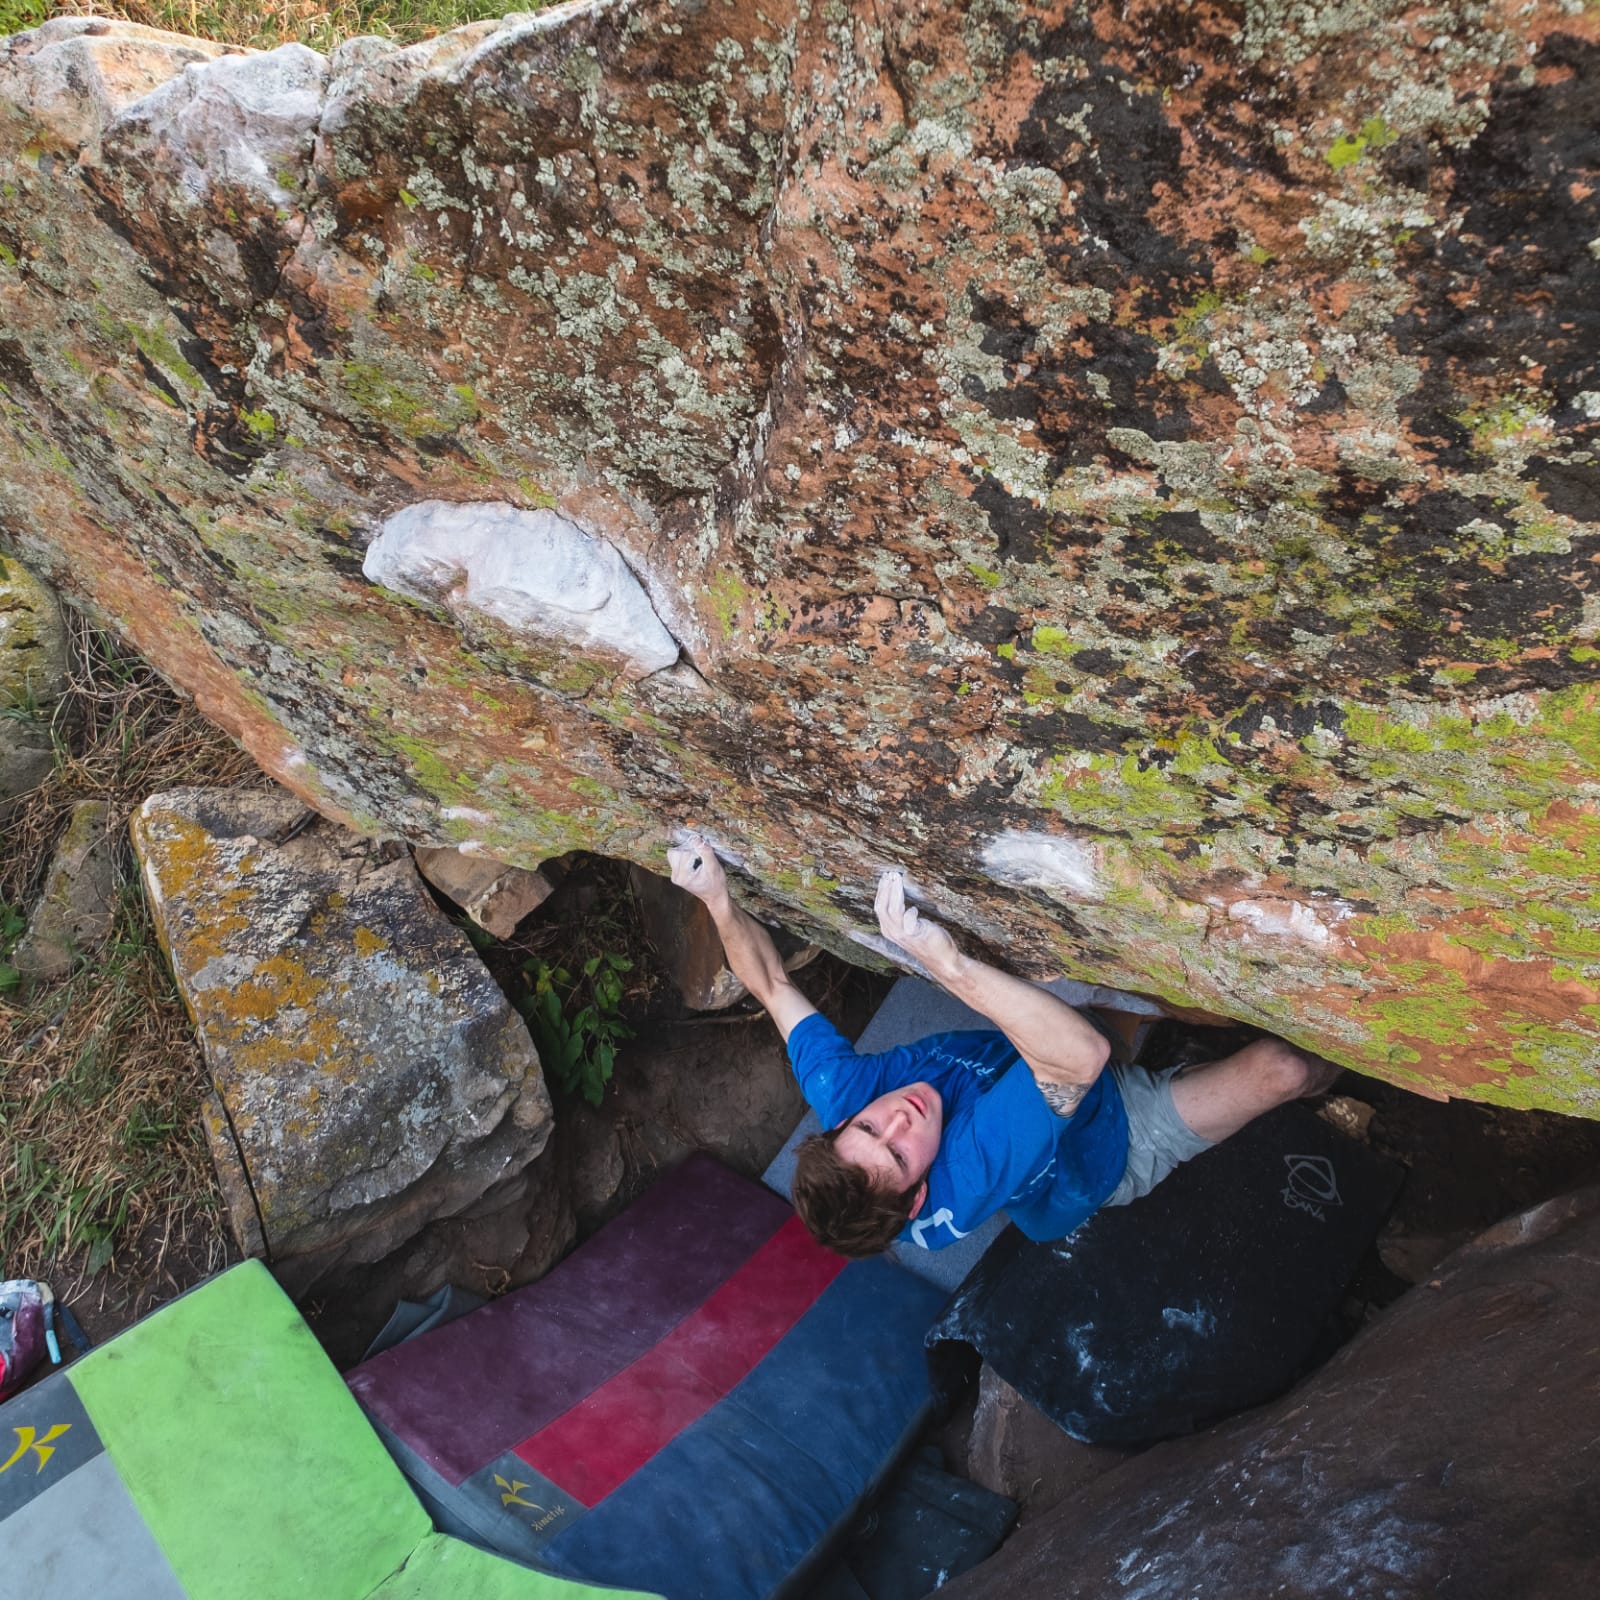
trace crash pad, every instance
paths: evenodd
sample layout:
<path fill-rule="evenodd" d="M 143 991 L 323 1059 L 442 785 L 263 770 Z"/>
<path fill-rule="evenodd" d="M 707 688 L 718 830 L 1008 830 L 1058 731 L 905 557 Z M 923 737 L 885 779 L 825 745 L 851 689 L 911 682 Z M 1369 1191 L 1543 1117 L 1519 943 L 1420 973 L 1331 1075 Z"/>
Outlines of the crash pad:
<path fill-rule="evenodd" d="M 249 1261 L 205 1283 L 0 1408 L 0 1548 L 6 1552 L 6 1593 L 93 1595 L 98 1600 L 292 1600 L 361 1600 L 420 1592 L 393 1584 L 397 1575 L 449 1566 L 451 1600 L 577 1600 L 588 1591 L 478 1552 L 459 1554 L 434 1534 L 430 1521 L 299 1315 L 261 1264 Z"/>
<path fill-rule="evenodd" d="M 760 1600 L 792 1583 L 849 1524 L 883 1473 L 910 1444 L 933 1404 L 922 1344 L 944 1294 L 883 1260 L 848 1262 L 814 1243 L 787 1205 L 769 1191 L 699 1154 L 692 1156 L 541 1281 L 362 1363 L 347 1380 L 442 1528 L 565 1576 L 712 1600 Z"/>
<path fill-rule="evenodd" d="M 1266 1402 L 1282 1392 L 1321 1354 L 1331 1317 L 1396 1194 L 1403 1173 L 1396 1164 L 1340 1133 L 1304 1102 L 1279 1108 L 1180 1168 L 1131 1205 L 1103 1208 L 1065 1239 L 1036 1244 L 1009 1227 L 965 1281 L 928 1339 L 936 1367 L 965 1373 L 974 1348 L 1001 1377 L 1072 1436 L 1089 1443 L 1144 1443 L 1187 1433 L 1229 1413 Z"/>

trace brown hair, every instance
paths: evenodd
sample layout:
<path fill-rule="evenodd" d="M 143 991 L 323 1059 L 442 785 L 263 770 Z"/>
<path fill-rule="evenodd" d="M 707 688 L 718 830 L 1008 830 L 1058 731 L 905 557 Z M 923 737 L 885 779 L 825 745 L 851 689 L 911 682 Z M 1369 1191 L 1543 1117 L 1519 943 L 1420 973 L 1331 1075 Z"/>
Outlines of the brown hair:
<path fill-rule="evenodd" d="M 911 1215 L 920 1185 L 914 1183 L 905 1193 L 877 1185 L 866 1170 L 842 1160 L 834 1147 L 840 1128 L 810 1136 L 798 1146 L 791 1190 L 793 1205 L 809 1232 L 822 1245 L 848 1257 L 870 1257 L 888 1248 Z"/>

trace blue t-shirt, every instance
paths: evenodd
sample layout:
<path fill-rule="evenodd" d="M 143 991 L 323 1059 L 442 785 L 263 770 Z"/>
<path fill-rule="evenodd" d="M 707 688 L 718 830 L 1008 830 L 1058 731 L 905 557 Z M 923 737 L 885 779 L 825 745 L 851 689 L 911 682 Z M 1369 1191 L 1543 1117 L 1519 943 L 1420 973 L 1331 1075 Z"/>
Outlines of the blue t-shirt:
<path fill-rule="evenodd" d="M 1061 1119 L 1046 1104 L 1029 1068 L 1009 1039 L 998 1031 L 946 1032 L 875 1055 L 860 1055 L 827 1019 L 812 1013 L 792 1029 L 787 1048 L 798 1083 L 825 1129 L 838 1125 L 884 1093 L 923 1080 L 938 1090 L 945 1106 L 941 1142 L 927 1177 L 928 1193 L 917 1216 L 909 1221 L 900 1238 L 936 1250 L 965 1235 L 1002 1208 L 1032 1240 L 1056 1239 L 1072 1231 L 1099 1207 L 1122 1179 L 1128 1148 L 1127 1117 L 1120 1092 L 1109 1072 L 1098 1077 L 1072 1117 Z"/>

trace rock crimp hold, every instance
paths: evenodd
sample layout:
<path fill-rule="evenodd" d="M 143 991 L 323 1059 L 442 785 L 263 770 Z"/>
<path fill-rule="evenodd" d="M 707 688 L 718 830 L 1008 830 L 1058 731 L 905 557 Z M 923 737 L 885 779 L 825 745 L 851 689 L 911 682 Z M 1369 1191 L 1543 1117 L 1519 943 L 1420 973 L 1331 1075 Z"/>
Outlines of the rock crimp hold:
<path fill-rule="evenodd" d="M 785 0 L 616 0 L 482 22 L 406 49 L 379 40 L 246 54 L 94 19 L 60 19 L 0 43 L 0 532 L 75 600 L 95 608 L 306 802 L 364 832 L 528 866 L 583 847 L 655 870 L 676 823 L 714 831 L 757 914 L 840 951 L 871 949 L 871 882 L 890 864 L 912 872 L 930 909 L 1031 976 L 1067 975 L 1241 1020 L 1421 1091 L 1600 1115 L 1600 160 L 1600 9 L 1569 0 L 1407 7 L 1048 0 L 1024 7 L 899 0 L 846 9 Z M 665 638 L 585 629 L 585 608 L 506 619 L 471 602 L 519 534 L 417 589 L 372 581 L 388 520 L 422 503 L 558 518 L 627 569 Z"/>
<path fill-rule="evenodd" d="M 262 1248 L 302 1283 L 333 1266 L 378 1260 L 435 1219 L 461 1213 L 541 1153 L 553 1124 L 550 1101 L 529 1033 L 467 942 L 422 889 L 412 862 L 324 822 L 280 844 L 305 810 L 284 792 L 184 790 L 152 796 L 130 823 L 153 910 L 216 1090 L 211 1140 L 241 1246 Z"/>

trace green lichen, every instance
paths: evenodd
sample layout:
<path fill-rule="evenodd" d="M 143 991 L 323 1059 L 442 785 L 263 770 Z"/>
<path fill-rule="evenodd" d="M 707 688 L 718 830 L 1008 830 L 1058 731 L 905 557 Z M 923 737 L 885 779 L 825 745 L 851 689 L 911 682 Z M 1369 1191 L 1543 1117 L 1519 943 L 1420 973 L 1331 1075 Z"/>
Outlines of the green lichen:
<path fill-rule="evenodd" d="M 1081 650 L 1082 646 L 1075 642 L 1066 629 L 1052 625 L 1039 625 L 1032 631 L 1031 646 L 1034 651 L 1062 658 L 1069 659 Z"/>
<path fill-rule="evenodd" d="M 600 804 L 609 806 L 617 804 L 621 798 L 615 789 L 582 775 L 575 775 L 568 778 L 568 786 L 575 793 Z"/>
<path fill-rule="evenodd" d="M 463 384 L 449 387 L 443 404 L 436 406 L 427 397 L 417 395 L 390 377 L 382 368 L 371 362 L 353 361 L 344 363 L 339 374 L 345 392 L 358 409 L 413 438 L 453 432 L 476 421 L 479 414 L 478 402 L 471 388 Z"/>
<path fill-rule="evenodd" d="M 992 590 L 998 587 L 1002 581 L 1002 573 L 987 568 L 975 562 L 967 562 L 967 570 L 987 589 Z"/>
<path fill-rule="evenodd" d="M 472 803 L 476 790 L 469 776 L 464 776 L 447 761 L 434 746 L 421 738 L 391 733 L 386 736 L 380 733 L 383 743 L 404 761 L 410 775 L 423 792 L 443 805 L 460 805 Z"/>
<path fill-rule="evenodd" d="M 735 634 L 741 614 L 752 598 L 751 591 L 735 571 L 725 567 L 718 571 L 708 587 L 712 608 L 724 638 L 730 638 Z"/>
<path fill-rule="evenodd" d="M 1125 833 L 1134 845 L 1143 837 L 1186 833 L 1202 823 L 1206 814 L 1204 796 L 1185 782 L 1174 782 L 1166 769 L 1156 764 L 1145 765 L 1134 752 L 1119 757 L 1110 754 L 1082 757 L 1052 758 L 1046 765 L 1036 788 L 1040 804 L 1078 823 Z"/>
<path fill-rule="evenodd" d="M 197 370 L 183 357 L 171 335 L 158 324 L 141 325 L 122 323 L 112 325 L 132 341 L 144 357 L 182 385 L 196 393 L 206 388 L 205 382 Z"/>
<path fill-rule="evenodd" d="M 1356 134 L 1341 134 L 1325 154 L 1327 164 L 1337 170 L 1359 162 L 1369 149 L 1381 149 L 1393 143 L 1397 136 L 1381 115 L 1367 118 Z"/>
<path fill-rule="evenodd" d="M 1173 318 L 1173 331 L 1177 340 L 1189 339 L 1203 323 L 1222 307 L 1223 301 L 1220 295 L 1212 291 L 1206 291 L 1188 306 L 1179 311 Z"/>
<path fill-rule="evenodd" d="M 1460 412 L 1454 418 L 1471 432 L 1475 444 L 1482 448 L 1491 448 L 1496 441 L 1518 437 L 1543 419 L 1543 408 L 1530 398 L 1507 399 L 1495 405 Z"/>
<path fill-rule="evenodd" d="M 519 489 L 527 508 L 536 510 L 553 509 L 558 505 L 557 496 L 545 488 L 534 479 L 527 476 L 520 476 L 517 481 Z"/>
<path fill-rule="evenodd" d="M 277 428 L 276 420 L 270 412 L 265 410 L 251 410 L 240 408 L 239 417 L 242 424 L 256 437 L 264 439 L 272 438 L 276 434 Z"/>
<path fill-rule="evenodd" d="M 1469 1049 L 1480 1034 L 1479 1020 L 1489 1015 L 1487 1007 L 1468 989 L 1462 974 L 1424 961 L 1397 962 L 1387 969 L 1388 981 L 1405 986 L 1406 992 L 1365 1000 L 1355 1008 L 1355 1014 L 1368 1025 L 1373 1043 L 1387 1049 L 1391 1062 L 1420 1062 L 1422 1054 L 1404 1041 L 1416 1040 L 1451 1049 Z"/>

